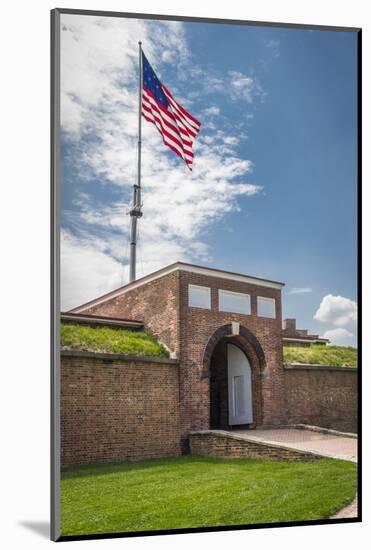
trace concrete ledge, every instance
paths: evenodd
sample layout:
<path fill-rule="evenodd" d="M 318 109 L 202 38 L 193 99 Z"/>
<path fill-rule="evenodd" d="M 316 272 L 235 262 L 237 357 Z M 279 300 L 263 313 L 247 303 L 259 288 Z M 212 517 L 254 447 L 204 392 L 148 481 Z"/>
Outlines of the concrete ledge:
<path fill-rule="evenodd" d="M 350 367 L 346 366 L 342 367 L 328 365 L 312 364 L 292 363 L 290 364 L 283 364 L 284 369 L 289 370 L 301 370 L 334 371 L 340 371 L 347 372 L 351 371 L 352 372 L 357 373 L 357 367 Z"/>
<path fill-rule="evenodd" d="M 189 433 L 189 438 L 191 454 L 205 456 L 225 458 L 246 458 L 272 460 L 316 460 L 324 457 L 324 455 L 311 451 L 297 449 L 280 443 L 272 442 L 262 442 L 244 435 L 237 435 L 227 431 L 219 430 L 205 430 L 203 431 L 194 431 Z"/>
<path fill-rule="evenodd" d="M 77 350 L 65 350 L 61 349 L 61 357 L 69 357 L 90 358 L 104 360 L 112 362 L 116 361 L 125 362 L 143 362 L 169 364 L 178 366 L 180 362 L 176 359 L 172 359 L 165 357 L 152 356 L 130 355 L 119 354 L 109 353 L 101 353 Z"/>

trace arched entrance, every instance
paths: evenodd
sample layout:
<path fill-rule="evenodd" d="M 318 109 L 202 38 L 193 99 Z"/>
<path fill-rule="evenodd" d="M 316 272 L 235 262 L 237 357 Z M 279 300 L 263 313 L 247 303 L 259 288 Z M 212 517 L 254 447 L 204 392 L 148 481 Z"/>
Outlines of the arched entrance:
<path fill-rule="evenodd" d="M 204 354 L 204 373 L 207 369 L 210 386 L 210 429 L 228 429 L 234 426 L 250 425 L 249 426 L 261 425 L 263 421 L 262 380 L 265 364 L 264 352 L 254 334 L 244 327 L 240 326 L 237 334 L 232 332 L 232 325 L 225 325 L 216 331 L 209 341 Z"/>

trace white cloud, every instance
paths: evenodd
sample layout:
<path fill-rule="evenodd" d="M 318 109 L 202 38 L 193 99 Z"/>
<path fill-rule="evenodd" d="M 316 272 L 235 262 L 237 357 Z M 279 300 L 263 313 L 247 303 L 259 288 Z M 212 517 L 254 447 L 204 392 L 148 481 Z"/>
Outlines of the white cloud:
<path fill-rule="evenodd" d="M 203 80 L 205 90 L 209 92 L 209 93 L 216 92 L 224 92 L 225 90 L 225 83 L 224 79 L 209 75 L 206 75 L 206 79 Z"/>
<path fill-rule="evenodd" d="M 229 96 L 233 100 L 244 100 L 251 104 L 257 98 L 264 99 L 265 93 L 258 79 L 254 76 L 244 74 L 239 71 L 229 70 L 223 78 L 210 74 L 204 74 L 202 79 L 203 89 L 203 94 L 212 93 L 221 93 Z"/>
<path fill-rule="evenodd" d="M 329 339 L 332 345 L 339 345 L 343 346 L 350 345 L 355 345 L 355 337 L 353 333 L 348 330 L 344 328 L 338 328 L 334 329 L 328 330 L 324 333 L 323 337 Z"/>
<path fill-rule="evenodd" d="M 305 294 L 310 293 L 312 292 L 312 288 L 308 287 L 294 287 L 288 291 L 288 294 L 293 294 L 291 295 L 298 294 Z"/>
<path fill-rule="evenodd" d="M 233 98 L 242 97 L 250 103 L 252 102 L 254 93 L 256 92 L 256 81 L 251 77 L 247 76 L 240 72 L 234 71 L 229 71 L 230 78 L 231 94 Z"/>
<path fill-rule="evenodd" d="M 138 39 L 142 40 L 144 52 L 152 59 L 158 59 L 165 63 L 172 63 L 180 69 L 186 62 L 188 55 L 188 50 L 183 34 L 183 25 L 178 22 L 159 21 L 155 24 L 144 20 L 86 16 L 62 14 L 61 35 L 61 118 L 62 128 L 68 132 L 74 133 L 88 130 L 98 122 L 95 110 L 98 105 L 107 110 L 106 117 L 119 107 L 132 109 L 135 104 L 135 86 L 137 86 L 138 60 Z"/>
<path fill-rule="evenodd" d="M 236 71 L 229 71 L 230 81 L 230 93 L 233 100 L 243 99 L 247 101 L 248 103 L 252 103 L 255 99 L 260 98 L 260 101 L 264 99 L 266 95 L 259 81 L 256 77 L 244 75 L 243 73 Z"/>
<path fill-rule="evenodd" d="M 334 296 L 330 294 L 324 297 L 314 317 L 318 321 L 331 323 L 339 327 L 343 327 L 357 321 L 357 306 L 356 302 L 341 296 Z"/>
<path fill-rule="evenodd" d="M 176 96 L 172 83 L 166 82 L 180 103 L 187 90 L 186 77 L 196 68 L 188 60 L 189 54 L 182 24 L 117 18 L 101 18 L 63 14 L 61 38 L 62 73 L 61 80 L 61 110 L 63 131 L 74 152 L 73 165 L 77 179 L 87 182 L 85 187 L 76 189 L 75 206 L 80 210 L 64 214 L 72 221 L 73 231 L 63 234 L 62 251 L 62 303 L 64 308 L 71 307 L 111 289 L 121 283 L 122 263 L 127 263 L 126 245 L 129 219 L 126 215 L 136 174 L 136 151 L 138 115 L 137 78 L 138 38 L 142 40 L 144 50 L 160 77 L 167 63 L 178 68 Z M 260 186 L 246 180 L 252 169 L 252 162 L 237 155 L 235 150 L 242 136 L 215 129 L 195 111 L 190 111 L 203 122 L 195 147 L 194 171 L 190 173 L 177 156 L 167 150 L 154 126 L 142 121 L 142 176 L 144 215 L 139 224 L 143 262 L 138 258 L 138 271 L 142 275 L 178 259 L 191 261 L 208 259 L 209 252 L 201 239 L 204 231 L 227 212 L 238 210 L 237 198 L 260 193 Z M 254 85 L 239 72 L 228 75 L 234 80 L 234 97 L 250 101 L 254 93 Z M 93 179 L 122 191 L 120 198 L 99 203 L 95 189 L 89 182 Z M 220 108 L 212 104 L 208 115 L 218 114 Z"/>
<path fill-rule="evenodd" d="M 269 39 L 265 44 L 267 48 L 271 50 L 273 57 L 279 57 L 280 55 L 280 42 L 279 40 Z"/>
<path fill-rule="evenodd" d="M 123 270 L 122 265 L 108 253 L 104 251 L 104 247 L 101 242 L 87 238 L 76 238 L 70 232 L 62 231 L 61 236 L 61 286 L 62 294 L 61 307 L 62 311 L 70 309 L 73 307 L 90 300 L 122 284 Z"/>
<path fill-rule="evenodd" d="M 213 105 L 208 108 L 204 109 L 203 113 L 204 113 L 205 116 L 214 116 L 220 114 L 220 108 L 217 106 Z"/>

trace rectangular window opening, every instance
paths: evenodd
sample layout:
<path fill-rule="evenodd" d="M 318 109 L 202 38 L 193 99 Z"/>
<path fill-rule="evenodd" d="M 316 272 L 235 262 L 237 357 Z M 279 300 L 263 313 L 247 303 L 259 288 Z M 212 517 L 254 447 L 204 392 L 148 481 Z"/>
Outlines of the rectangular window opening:
<path fill-rule="evenodd" d="M 272 318 L 276 318 L 276 306 L 275 299 L 273 298 L 262 297 L 258 296 L 257 301 L 257 312 L 258 316 L 263 317 Z"/>
<path fill-rule="evenodd" d="M 218 294 L 219 296 L 219 311 L 238 313 L 248 315 L 251 313 L 250 295 L 246 294 L 223 290 L 219 290 Z"/>
<path fill-rule="evenodd" d="M 211 291 L 209 287 L 200 286 L 196 285 L 191 285 L 191 283 L 188 287 L 188 305 L 191 307 L 196 307 L 200 308 L 211 309 Z"/>

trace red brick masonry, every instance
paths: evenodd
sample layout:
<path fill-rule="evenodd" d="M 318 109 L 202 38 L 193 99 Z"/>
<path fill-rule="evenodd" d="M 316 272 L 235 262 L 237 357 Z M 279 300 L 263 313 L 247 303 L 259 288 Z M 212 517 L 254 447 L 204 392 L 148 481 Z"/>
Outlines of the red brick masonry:
<path fill-rule="evenodd" d="M 252 441 L 245 437 L 222 431 L 204 431 L 190 433 L 190 447 L 191 453 L 197 455 L 224 458 L 244 458 L 274 460 L 315 460 L 321 456 L 308 451 L 303 451 L 291 448 L 278 444 L 274 444 Z"/>
<path fill-rule="evenodd" d="M 287 424 L 305 424 L 324 427 L 346 432 L 357 433 L 357 391 L 358 377 L 356 368 L 317 366 L 309 365 L 286 366 L 284 370 L 285 374 L 285 404 Z"/>
<path fill-rule="evenodd" d="M 262 351 L 262 356 L 258 357 L 245 338 L 240 337 L 238 342 L 245 352 L 252 365 L 254 376 L 254 418 L 256 423 L 262 425 L 279 425 L 284 423 L 283 353 L 282 344 L 281 290 L 251 283 L 224 279 L 222 272 L 220 277 L 179 270 L 134 288 L 128 287 L 125 293 L 108 299 L 98 304 L 87 304 L 76 309 L 86 314 L 141 319 L 149 331 L 168 347 L 171 352 L 179 358 L 180 366 L 179 370 L 181 427 L 183 443 L 187 440 L 189 431 L 210 428 L 210 377 L 208 377 L 210 365 L 205 359 L 205 353 L 209 342 L 213 336 L 221 327 L 230 326 L 233 321 L 240 323 L 241 328 L 253 335 Z M 220 311 L 218 305 L 218 289 L 250 294 L 251 300 L 251 314 L 247 315 Z M 188 306 L 188 288 L 189 284 L 205 286 L 211 289 L 211 310 Z M 276 302 L 276 315 L 275 319 L 259 317 L 257 313 L 257 296 L 274 298 Z"/>
<path fill-rule="evenodd" d="M 178 364 L 175 360 L 147 358 L 62 351 L 61 356 L 61 461 L 63 465 L 132 460 L 155 457 L 176 456 L 180 454 L 179 405 Z"/>
<path fill-rule="evenodd" d="M 61 357 L 61 460 L 63 465 L 84 464 L 181 455 L 181 444 L 179 382 L 179 367 L 177 361 L 160 358 L 149 358 L 62 351 Z M 285 395 L 287 424 L 307 424 L 332 428 L 352 432 L 356 431 L 356 388 L 357 370 L 326 367 L 285 367 L 286 390 Z M 242 441 L 236 436 L 226 438 L 211 432 L 207 437 L 198 438 L 194 433 L 190 438 L 191 451 L 196 454 L 234 457 L 308 459 L 305 455 L 273 446 L 264 447 L 259 443 Z"/>
<path fill-rule="evenodd" d="M 301 366 L 294 369 L 285 369 L 283 365 L 281 297 L 281 283 L 179 263 L 149 276 L 74 309 L 74 313 L 119 319 L 137 319 L 167 347 L 176 361 L 149 358 L 106 356 L 62 353 L 62 459 L 65 464 L 177 455 L 188 450 L 189 432 L 209 430 L 211 426 L 224 429 L 228 421 L 225 376 L 227 342 L 240 347 L 248 359 L 251 369 L 253 420 L 251 427 L 270 427 L 291 424 L 308 424 L 348 431 L 356 431 L 357 381 L 356 369 L 309 368 Z M 219 290 L 249 294 L 252 310 L 246 314 L 222 311 L 218 299 Z M 209 287 L 211 301 L 210 308 L 189 307 L 189 285 Z M 258 315 L 258 297 L 275 299 L 275 318 Z"/>

